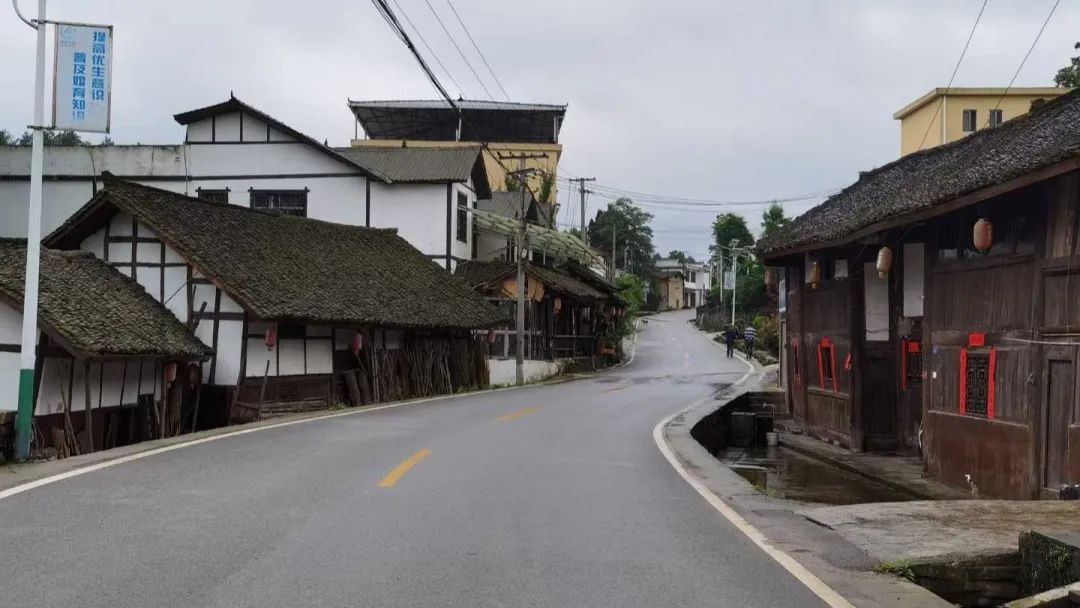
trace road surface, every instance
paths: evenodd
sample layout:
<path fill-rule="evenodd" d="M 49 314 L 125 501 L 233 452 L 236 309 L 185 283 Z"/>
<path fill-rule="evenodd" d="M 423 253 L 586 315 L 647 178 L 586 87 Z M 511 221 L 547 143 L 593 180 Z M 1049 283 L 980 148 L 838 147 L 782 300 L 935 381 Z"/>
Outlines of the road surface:
<path fill-rule="evenodd" d="M 821 606 L 820 600 L 723 518 L 675 472 L 653 443 L 652 430 L 659 420 L 743 376 L 746 365 L 726 358 L 687 323 L 687 313 L 667 313 L 651 320 L 639 340 L 633 364 L 586 380 L 435 401 L 269 429 L 158 454 L 60 481 L 0 500 L 0 606 L 212 607 L 495 607 Z"/>

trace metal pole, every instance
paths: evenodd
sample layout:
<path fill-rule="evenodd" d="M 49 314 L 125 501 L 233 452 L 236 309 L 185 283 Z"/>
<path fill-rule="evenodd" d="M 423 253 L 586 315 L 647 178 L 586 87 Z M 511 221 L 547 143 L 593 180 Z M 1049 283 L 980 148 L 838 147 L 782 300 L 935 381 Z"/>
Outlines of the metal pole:
<path fill-rule="evenodd" d="M 525 264 L 527 252 L 526 245 L 526 190 L 524 181 L 526 174 L 521 172 L 521 210 L 519 216 L 519 229 L 517 259 L 517 267 L 516 288 L 517 298 L 515 366 L 515 379 L 517 385 L 522 385 L 524 381 L 524 344 L 525 322 Z M 519 171 L 525 171 L 525 158 L 521 157 L 519 161 Z"/>
<path fill-rule="evenodd" d="M 36 360 L 35 351 L 37 335 L 38 290 L 40 257 L 42 186 L 44 131 L 44 94 L 46 50 L 46 0 L 38 0 L 38 14 L 35 26 L 37 33 L 37 43 L 32 140 L 30 195 L 28 218 L 25 283 L 20 358 L 20 368 L 16 430 L 16 460 L 21 461 L 29 460 L 34 404 L 34 371 Z"/>
<path fill-rule="evenodd" d="M 616 268 L 617 246 L 617 225 L 613 220 L 612 225 L 612 251 L 611 274 L 611 280 L 614 281 Z"/>
<path fill-rule="evenodd" d="M 734 249 L 732 250 L 733 270 L 733 279 L 732 308 L 732 314 L 731 323 L 733 327 L 735 324 L 736 297 L 737 283 L 737 268 L 738 252 Z"/>

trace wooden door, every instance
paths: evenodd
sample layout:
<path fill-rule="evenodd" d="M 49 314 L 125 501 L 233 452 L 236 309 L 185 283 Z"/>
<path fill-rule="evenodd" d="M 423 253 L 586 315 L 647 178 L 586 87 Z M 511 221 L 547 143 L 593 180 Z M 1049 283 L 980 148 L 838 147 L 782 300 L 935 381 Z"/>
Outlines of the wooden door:
<path fill-rule="evenodd" d="M 805 388 L 807 384 L 807 371 L 805 365 L 806 358 L 803 352 L 803 327 L 801 315 L 801 297 L 799 293 L 801 278 L 797 277 L 794 282 L 788 281 L 789 288 L 787 302 L 787 333 L 788 337 L 783 346 L 786 350 L 787 372 L 788 380 L 787 391 L 791 399 L 789 406 L 793 415 L 801 421 L 806 421 L 806 397 Z"/>
<path fill-rule="evenodd" d="M 1043 409 L 1042 439 L 1041 437 L 1043 472 L 1041 481 L 1044 488 L 1054 492 L 1068 481 L 1068 433 L 1076 398 L 1075 373 L 1075 361 L 1072 348 L 1054 347 L 1048 349 L 1044 367 L 1046 376 Z"/>
<path fill-rule="evenodd" d="M 879 277 L 874 263 L 864 263 L 862 276 L 863 284 L 863 313 L 864 317 L 861 370 L 862 374 L 860 403 L 864 450 L 871 451 L 892 450 L 897 448 L 898 425 L 897 394 L 899 383 L 899 373 L 894 346 L 894 330 L 892 298 L 888 275 L 884 278 Z"/>

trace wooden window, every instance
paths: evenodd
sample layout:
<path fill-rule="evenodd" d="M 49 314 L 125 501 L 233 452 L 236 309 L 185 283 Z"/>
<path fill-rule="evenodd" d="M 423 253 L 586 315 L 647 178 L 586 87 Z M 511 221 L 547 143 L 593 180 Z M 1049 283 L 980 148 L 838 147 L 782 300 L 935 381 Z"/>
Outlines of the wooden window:
<path fill-rule="evenodd" d="M 197 188 L 197 197 L 201 200 L 217 203 L 227 204 L 229 201 L 229 189 L 211 189 Z"/>
<path fill-rule="evenodd" d="M 1003 121 L 1003 111 L 1000 109 L 994 109 L 990 110 L 989 117 L 989 126 L 994 127 L 999 126 Z"/>
<path fill-rule="evenodd" d="M 901 387 L 903 390 L 916 389 L 921 386 L 922 373 L 922 362 L 921 343 L 917 341 L 910 341 L 904 338 L 901 343 Z"/>
<path fill-rule="evenodd" d="M 250 189 L 250 204 L 252 209 L 275 212 L 280 214 L 301 217 L 307 217 L 307 189 L 299 190 L 260 190 Z"/>
<path fill-rule="evenodd" d="M 458 193 L 457 198 L 458 205 L 457 212 L 456 239 L 461 242 L 467 242 L 468 238 L 468 231 L 469 215 L 467 210 L 468 204 L 468 197 L 462 193 Z"/>
<path fill-rule="evenodd" d="M 819 384 L 820 388 L 824 390 L 829 390 L 838 391 L 838 386 L 835 357 L 835 349 L 827 337 L 823 337 L 819 343 L 818 350 Z"/>
<path fill-rule="evenodd" d="M 964 109 L 962 116 L 962 130 L 966 133 L 974 132 L 976 130 L 977 116 L 977 111 L 974 109 Z"/>
<path fill-rule="evenodd" d="M 980 334 L 973 334 L 970 342 L 971 346 L 960 350 L 959 382 L 960 414 L 994 419 L 995 414 L 995 396 L 996 348 L 987 349 L 977 348 L 973 351 L 971 347 L 982 347 L 982 338 Z"/>

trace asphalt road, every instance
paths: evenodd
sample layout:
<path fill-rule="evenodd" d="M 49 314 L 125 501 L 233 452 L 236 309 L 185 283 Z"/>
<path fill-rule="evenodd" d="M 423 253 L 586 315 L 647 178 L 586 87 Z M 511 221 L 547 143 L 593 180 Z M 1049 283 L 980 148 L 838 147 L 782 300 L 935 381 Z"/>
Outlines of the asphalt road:
<path fill-rule="evenodd" d="M 264 430 L 155 455 L 54 483 L 0 500 L 0 606 L 214 607 L 401 606 L 503 607 L 820 606 L 820 601 L 711 507 L 673 469 L 653 443 L 652 430 L 659 420 L 744 375 L 746 365 L 726 358 L 689 325 L 683 312 L 653 318 L 640 338 L 633 364 L 587 380 L 442 400 Z"/>

